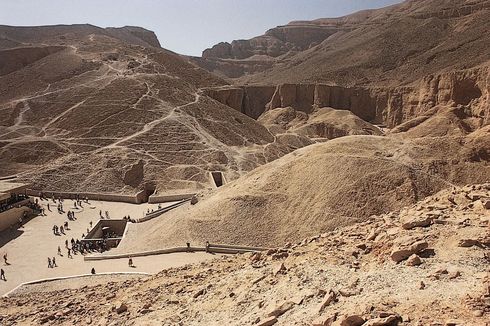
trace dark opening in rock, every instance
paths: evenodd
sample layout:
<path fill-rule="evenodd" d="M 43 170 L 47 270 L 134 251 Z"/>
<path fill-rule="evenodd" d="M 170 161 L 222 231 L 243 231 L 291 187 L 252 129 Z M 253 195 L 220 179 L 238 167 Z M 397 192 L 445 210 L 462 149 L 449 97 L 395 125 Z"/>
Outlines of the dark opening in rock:
<path fill-rule="evenodd" d="M 222 172 L 218 171 L 212 171 L 211 174 L 213 178 L 214 184 L 215 182 L 216 187 L 221 187 L 223 184 L 223 179 Z"/>
<path fill-rule="evenodd" d="M 463 79 L 465 80 L 456 81 L 454 88 L 453 95 L 453 100 L 458 104 L 466 105 L 470 103 L 474 99 L 481 97 L 482 95 L 480 88 L 476 84 L 474 80 L 468 79 Z"/>

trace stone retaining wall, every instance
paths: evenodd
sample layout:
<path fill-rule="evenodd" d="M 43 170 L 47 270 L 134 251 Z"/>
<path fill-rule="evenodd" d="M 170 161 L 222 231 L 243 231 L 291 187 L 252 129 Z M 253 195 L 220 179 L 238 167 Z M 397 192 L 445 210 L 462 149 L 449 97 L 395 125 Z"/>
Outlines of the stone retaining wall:
<path fill-rule="evenodd" d="M 85 256 L 84 259 L 86 261 L 90 261 L 112 259 L 118 259 L 132 257 L 138 257 L 154 255 L 167 254 L 183 252 L 206 252 L 206 247 L 173 247 L 164 249 L 149 251 L 133 253 L 127 253 L 111 255 L 99 255 Z M 252 252 L 256 252 L 268 250 L 270 248 L 250 247 L 243 246 L 223 245 L 212 245 L 211 243 L 207 251 L 211 253 L 234 254 Z"/>

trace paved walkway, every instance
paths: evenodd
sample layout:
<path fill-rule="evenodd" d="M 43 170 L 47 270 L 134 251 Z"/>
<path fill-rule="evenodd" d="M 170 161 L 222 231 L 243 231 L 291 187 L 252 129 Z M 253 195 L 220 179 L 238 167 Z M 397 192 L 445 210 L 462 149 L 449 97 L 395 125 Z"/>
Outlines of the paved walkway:
<path fill-rule="evenodd" d="M 82 232 L 86 234 L 91 220 L 94 226 L 99 219 L 99 210 L 108 211 L 110 218 L 121 218 L 128 214 L 133 218 L 142 217 L 148 209 L 157 209 L 158 204 L 134 204 L 113 202 L 91 201 L 87 204 L 83 202 L 83 209 L 75 213 L 76 221 L 69 221 L 65 215 L 57 212 L 57 204 L 49 201 L 51 212 L 47 210 L 47 201 L 38 201 L 46 210 L 47 216 L 38 216 L 27 222 L 22 229 L 5 231 L 0 234 L 0 267 L 5 270 L 7 281 L 0 281 L 0 296 L 24 282 L 53 277 L 67 276 L 90 273 L 92 266 L 98 272 L 140 272 L 155 273 L 165 268 L 181 266 L 190 263 L 198 262 L 216 257 L 205 253 L 180 253 L 143 257 L 133 258 L 134 268 L 128 267 L 128 259 L 119 259 L 85 262 L 81 254 L 73 255 L 72 259 L 67 258 L 66 239 L 70 242 L 71 238 L 81 239 Z M 66 220 L 69 224 L 70 230 L 66 231 L 66 235 L 58 236 L 54 235 L 52 229 L 53 225 L 61 226 Z M 74 210 L 73 200 L 63 200 L 64 211 Z M 58 267 L 48 268 L 47 257 L 55 257 Z M 4 265 L 2 257 L 7 252 L 9 265 Z M 62 257 L 57 254 L 58 245 L 62 250 Z M 161 206 L 172 205 L 171 201 Z"/>

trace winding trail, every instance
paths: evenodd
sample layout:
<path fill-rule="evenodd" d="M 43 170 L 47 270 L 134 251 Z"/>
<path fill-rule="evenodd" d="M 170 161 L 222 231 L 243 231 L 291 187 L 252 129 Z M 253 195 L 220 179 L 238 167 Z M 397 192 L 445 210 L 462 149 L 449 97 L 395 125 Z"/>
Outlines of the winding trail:
<path fill-rule="evenodd" d="M 96 151 L 96 153 L 100 152 L 106 149 L 118 147 L 122 143 L 135 138 L 141 135 L 151 131 L 159 124 L 169 118 L 174 114 L 176 110 L 198 103 L 200 96 L 199 90 L 194 93 L 195 97 L 193 101 L 173 108 L 169 114 L 161 118 L 157 119 L 145 124 L 142 129 L 132 134 L 122 138 L 119 140 L 109 145 L 102 147 Z"/>

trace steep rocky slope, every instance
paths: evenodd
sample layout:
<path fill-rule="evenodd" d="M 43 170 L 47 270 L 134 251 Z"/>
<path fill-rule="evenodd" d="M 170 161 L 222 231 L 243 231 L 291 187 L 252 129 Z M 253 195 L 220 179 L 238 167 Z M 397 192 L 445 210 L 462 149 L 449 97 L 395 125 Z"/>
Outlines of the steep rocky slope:
<path fill-rule="evenodd" d="M 351 227 L 341 227 L 334 231 L 315 235 L 300 242 L 293 241 L 266 252 L 219 258 L 205 263 L 166 270 L 152 277 L 88 286 L 78 289 L 57 290 L 48 284 L 43 287 L 26 288 L 19 295 L 0 300 L 0 321 L 5 325 L 40 323 L 58 325 L 86 324 L 187 325 L 213 325 L 217 323 L 231 325 L 380 325 L 464 325 L 487 326 L 490 314 L 490 255 L 490 183 L 445 190 L 416 204 L 391 213 L 371 217 L 366 221 Z"/>
<path fill-rule="evenodd" d="M 267 129 L 252 119 L 213 100 L 201 92 L 201 88 L 226 84 L 222 80 L 184 61 L 177 55 L 161 48 L 153 33 L 139 28 L 131 27 L 103 29 L 88 25 L 39 27 L 0 27 L 0 37 L 15 43 L 16 47 L 0 51 L 0 113 L 0 176 L 19 174 L 24 181 L 33 182 L 36 189 L 63 191 L 121 192 L 132 193 L 145 189 L 162 194 L 190 193 L 215 186 L 210 171 L 221 171 L 227 180 L 232 180 L 247 171 L 311 142 L 305 138 L 296 137 L 293 144 L 288 144 L 286 139 L 277 142 Z"/>

